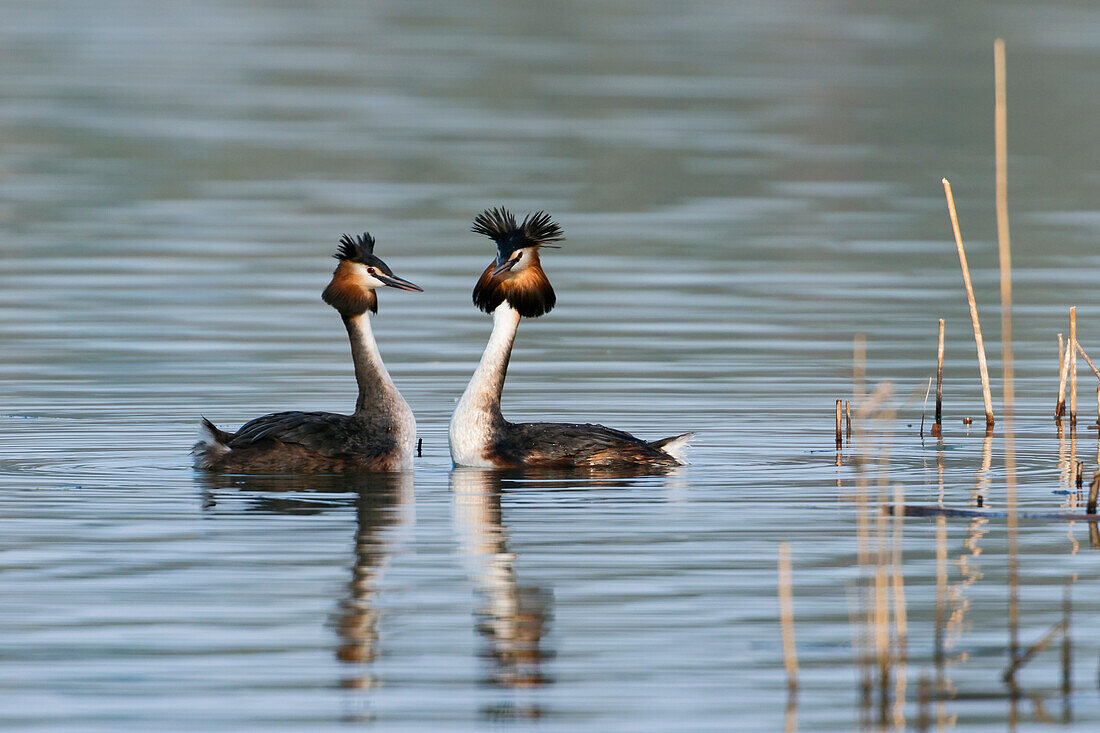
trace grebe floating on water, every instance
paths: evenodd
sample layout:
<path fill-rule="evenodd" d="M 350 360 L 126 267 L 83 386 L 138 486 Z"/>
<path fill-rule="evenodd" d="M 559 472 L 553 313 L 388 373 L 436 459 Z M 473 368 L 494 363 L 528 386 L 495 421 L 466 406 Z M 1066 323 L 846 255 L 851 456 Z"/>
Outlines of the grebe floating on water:
<path fill-rule="evenodd" d="M 682 454 L 693 433 L 688 433 L 650 442 L 619 430 L 593 424 L 547 423 L 511 423 L 504 419 L 499 405 L 513 344 L 521 317 L 538 317 L 552 310 L 557 298 L 540 262 L 539 249 L 563 239 L 562 230 L 544 211 L 529 215 L 518 226 L 514 215 L 500 207 L 479 214 L 471 231 L 486 235 L 497 243 L 497 259 L 484 270 L 474 289 L 473 300 L 479 309 L 494 316 L 494 328 L 481 360 L 452 417 L 449 433 L 451 455 L 455 465 L 487 467 L 550 467 L 677 466 L 686 462 Z"/>
<path fill-rule="evenodd" d="M 371 329 L 369 312 L 377 313 L 376 288 L 387 286 L 402 290 L 421 292 L 421 288 L 393 274 L 390 268 L 373 253 L 375 241 L 367 232 L 355 240 L 345 234 L 334 257 L 340 261 L 321 298 L 339 312 L 348 331 L 359 394 L 353 415 L 297 411 L 274 413 L 250 421 L 233 434 L 224 432 L 203 417 L 203 435 L 192 451 L 196 468 L 213 471 L 271 473 L 361 470 L 389 471 L 411 469 L 416 440 L 416 425 L 412 411 L 393 383 L 383 363 Z"/>

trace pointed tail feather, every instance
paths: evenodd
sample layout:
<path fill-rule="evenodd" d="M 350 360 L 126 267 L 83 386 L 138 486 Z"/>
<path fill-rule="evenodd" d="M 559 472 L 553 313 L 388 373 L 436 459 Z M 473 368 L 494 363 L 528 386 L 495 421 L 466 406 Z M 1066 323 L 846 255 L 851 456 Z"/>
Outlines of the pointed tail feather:
<path fill-rule="evenodd" d="M 213 467 L 219 459 L 231 450 L 227 444 L 232 436 L 216 427 L 213 423 L 202 416 L 202 424 L 199 439 L 192 448 L 191 455 L 195 457 L 195 468 L 208 469 Z"/>
<path fill-rule="evenodd" d="M 232 435 L 221 430 L 214 425 L 211 421 L 204 417 L 202 417 L 202 425 L 205 430 L 212 439 L 224 445 L 227 444 L 232 437 Z"/>
<path fill-rule="evenodd" d="M 660 450 L 674 458 L 682 464 L 687 463 L 685 452 L 691 440 L 695 437 L 695 433 L 689 432 L 686 433 L 650 442 L 649 445 Z"/>

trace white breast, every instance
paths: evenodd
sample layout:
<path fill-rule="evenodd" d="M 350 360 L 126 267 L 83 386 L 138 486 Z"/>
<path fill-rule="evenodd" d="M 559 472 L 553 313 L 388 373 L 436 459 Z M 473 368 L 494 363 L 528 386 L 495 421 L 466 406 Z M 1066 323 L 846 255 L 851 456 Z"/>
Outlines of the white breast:
<path fill-rule="evenodd" d="M 452 460 L 456 466 L 493 467 L 496 465 L 485 457 L 489 447 L 493 420 L 492 414 L 488 410 L 478 408 L 473 396 L 468 389 L 460 401 L 451 419 L 449 430 L 449 441 Z"/>
<path fill-rule="evenodd" d="M 452 417 L 449 430 L 449 440 L 453 463 L 460 466 L 492 467 L 496 465 L 486 457 L 495 426 L 501 421 L 500 401 L 510 354 L 521 316 L 505 301 L 494 310 L 494 328 L 481 359 Z"/>

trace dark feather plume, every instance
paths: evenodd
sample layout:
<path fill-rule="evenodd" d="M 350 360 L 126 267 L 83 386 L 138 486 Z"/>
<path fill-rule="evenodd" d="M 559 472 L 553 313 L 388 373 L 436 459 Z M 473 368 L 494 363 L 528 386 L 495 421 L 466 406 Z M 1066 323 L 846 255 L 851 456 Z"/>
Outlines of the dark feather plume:
<path fill-rule="evenodd" d="M 562 241 L 564 237 L 561 227 L 550 218 L 543 210 L 527 215 L 521 223 L 517 225 L 515 216 L 502 206 L 484 211 L 475 218 L 471 231 L 487 236 L 495 242 L 501 255 L 505 257 L 518 249 L 534 246 L 552 246 L 550 242 Z"/>
<path fill-rule="evenodd" d="M 350 261 L 364 263 L 373 256 L 375 240 L 369 233 L 365 232 L 354 240 L 349 235 L 345 234 L 341 238 L 338 251 L 332 257 L 341 261 Z"/>
<path fill-rule="evenodd" d="M 521 276 L 508 278 L 503 277 L 493 278 L 492 274 L 496 263 L 490 263 L 483 272 L 473 291 L 473 302 L 482 312 L 491 313 L 505 300 L 524 317 L 538 317 L 551 311 L 556 303 L 556 295 L 540 264 L 528 268 Z M 533 255 L 537 260 L 537 253 Z"/>

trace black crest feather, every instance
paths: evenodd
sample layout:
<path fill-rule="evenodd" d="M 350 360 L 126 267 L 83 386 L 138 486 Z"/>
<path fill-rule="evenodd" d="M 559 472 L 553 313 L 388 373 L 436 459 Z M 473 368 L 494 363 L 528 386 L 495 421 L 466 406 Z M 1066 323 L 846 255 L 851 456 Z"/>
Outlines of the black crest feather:
<path fill-rule="evenodd" d="M 506 256 L 518 249 L 534 246 L 552 246 L 550 242 L 562 241 L 564 237 L 561 227 L 543 210 L 528 215 L 517 225 L 516 216 L 503 207 L 495 207 L 484 211 L 475 218 L 471 231 L 487 236 L 495 242 L 502 256 Z"/>
<path fill-rule="evenodd" d="M 332 256 L 336 259 L 364 263 L 373 255 L 375 240 L 369 233 L 365 232 L 353 240 L 350 235 L 344 234 L 341 238 L 338 251 Z"/>

